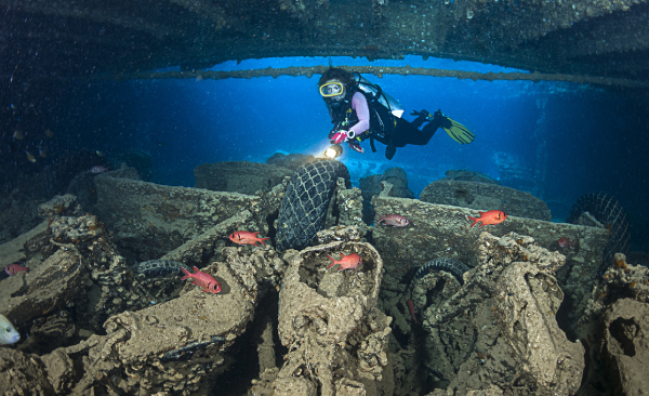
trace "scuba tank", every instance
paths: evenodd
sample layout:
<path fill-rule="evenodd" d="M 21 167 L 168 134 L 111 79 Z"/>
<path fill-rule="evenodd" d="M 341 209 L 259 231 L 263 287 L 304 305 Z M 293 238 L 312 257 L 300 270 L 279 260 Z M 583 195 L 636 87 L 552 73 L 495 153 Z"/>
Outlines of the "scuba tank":
<path fill-rule="evenodd" d="M 398 100 L 383 92 L 379 85 L 371 83 L 360 75 L 360 73 L 355 73 L 353 78 L 356 83 L 357 89 L 363 92 L 368 98 L 368 104 L 370 111 L 371 123 L 381 130 L 383 135 L 382 139 L 386 139 L 385 134 L 389 134 L 396 126 L 396 118 L 401 118 L 405 109 Z M 374 141 L 375 135 L 371 132 L 369 136 L 370 145 L 372 152 L 376 152 Z M 380 138 L 379 141 L 384 142 Z"/>
<path fill-rule="evenodd" d="M 374 100 L 386 107 L 395 117 L 401 118 L 405 110 L 399 101 L 382 91 L 381 87 L 370 82 L 358 73 L 355 73 L 354 79 L 359 89 L 366 93 L 374 96 Z"/>

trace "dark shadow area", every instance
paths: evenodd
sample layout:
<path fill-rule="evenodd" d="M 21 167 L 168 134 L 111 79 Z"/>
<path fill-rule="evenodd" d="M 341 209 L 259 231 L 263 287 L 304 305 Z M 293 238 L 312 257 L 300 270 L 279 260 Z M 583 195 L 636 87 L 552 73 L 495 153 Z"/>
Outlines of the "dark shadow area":
<path fill-rule="evenodd" d="M 626 356 L 634 357 L 636 353 L 634 342 L 633 340 L 637 334 L 639 328 L 634 319 L 628 319 L 618 318 L 609 325 L 609 330 L 612 337 L 612 341 L 616 342 Z"/>

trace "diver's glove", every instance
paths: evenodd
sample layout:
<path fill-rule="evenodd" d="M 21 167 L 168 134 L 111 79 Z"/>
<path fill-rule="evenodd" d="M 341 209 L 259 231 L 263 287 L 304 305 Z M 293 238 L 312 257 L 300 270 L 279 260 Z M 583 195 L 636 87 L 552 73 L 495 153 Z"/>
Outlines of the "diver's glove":
<path fill-rule="evenodd" d="M 330 132 L 330 143 L 333 144 L 340 144 L 349 140 L 355 137 L 355 132 L 351 130 L 349 131 L 339 130 L 341 131 L 334 131 Z"/>

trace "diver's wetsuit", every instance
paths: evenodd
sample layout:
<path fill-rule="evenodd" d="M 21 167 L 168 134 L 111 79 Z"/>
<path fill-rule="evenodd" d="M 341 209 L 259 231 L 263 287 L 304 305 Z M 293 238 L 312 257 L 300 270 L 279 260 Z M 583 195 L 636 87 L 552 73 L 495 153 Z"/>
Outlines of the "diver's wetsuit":
<path fill-rule="evenodd" d="M 403 147 L 408 144 L 415 145 L 427 145 L 430 140 L 440 126 L 440 121 L 435 119 L 431 121 L 420 130 L 418 129 L 426 120 L 426 116 L 420 116 L 411 123 L 401 118 L 396 118 L 397 125 L 391 133 L 387 137 L 390 141 L 382 141 L 379 136 L 373 137 L 378 141 L 388 146 L 386 149 L 386 158 L 391 160 L 396 152 L 396 147 Z"/>
<path fill-rule="evenodd" d="M 333 129 L 344 128 L 355 132 L 359 142 L 371 137 L 387 146 L 385 155 L 389 161 L 394 157 L 397 147 L 403 147 L 408 144 L 415 145 L 426 145 L 440 126 L 441 120 L 433 119 L 421 130 L 417 129 L 427 120 L 426 115 L 421 115 L 411 123 L 392 114 L 380 104 L 374 104 L 374 106 L 382 106 L 384 111 L 372 112 L 368 103 L 367 95 L 361 91 L 355 91 L 348 105 L 337 111 L 330 108 L 330 113 L 332 120 L 337 127 Z M 349 109 L 353 110 L 350 115 Z"/>

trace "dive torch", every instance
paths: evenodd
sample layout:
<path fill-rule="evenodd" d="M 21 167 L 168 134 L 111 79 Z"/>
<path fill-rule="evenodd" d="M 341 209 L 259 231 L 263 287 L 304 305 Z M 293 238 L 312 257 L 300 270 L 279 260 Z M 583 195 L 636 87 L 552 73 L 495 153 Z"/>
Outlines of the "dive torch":
<path fill-rule="evenodd" d="M 337 158 L 342 155 L 343 151 L 342 145 L 338 144 L 333 144 L 333 145 L 327 148 L 324 152 L 324 156 L 327 158 L 333 159 Z"/>
<path fill-rule="evenodd" d="M 354 137 L 349 135 L 348 131 L 333 129 L 335 130 L 330 131 L 328 136 L 330 140 L 331 146 L 325 150 L 324 155 L 327 158 L 334 159 L 342 155 L 343 151 L 341 144 L 346 141 L 348 137 Z"/>

